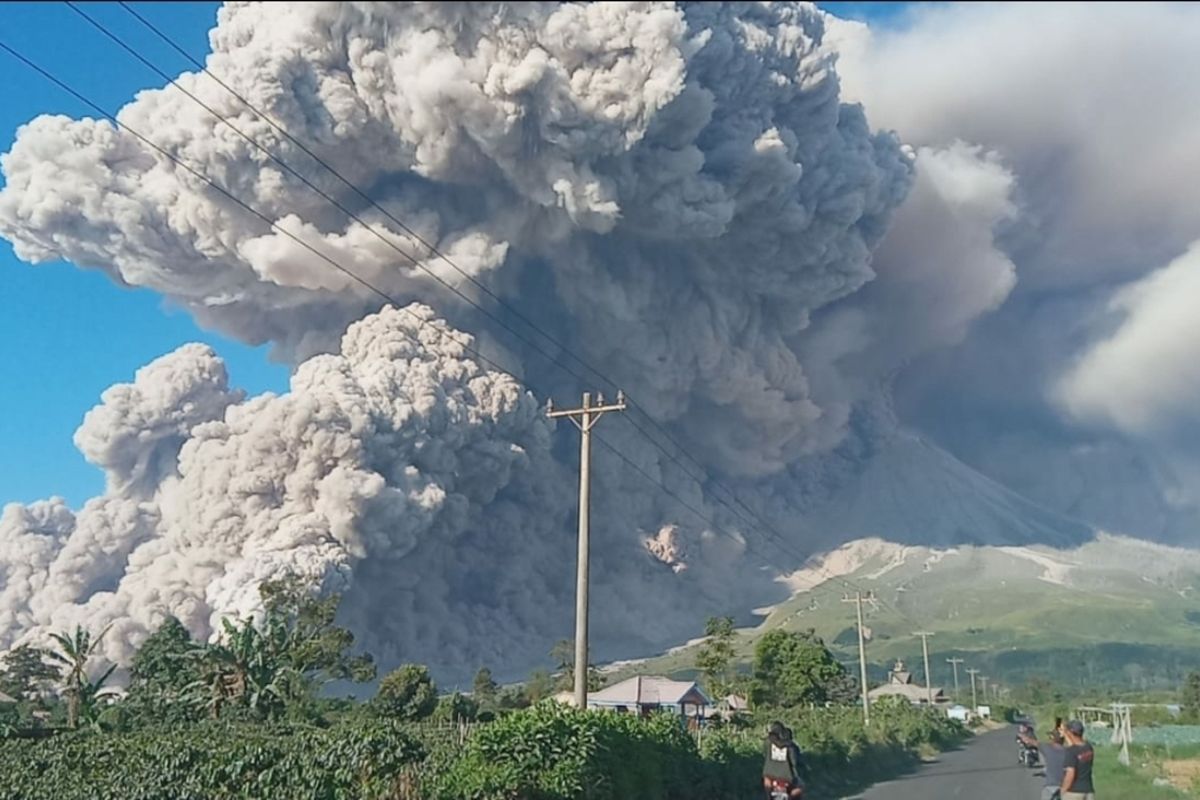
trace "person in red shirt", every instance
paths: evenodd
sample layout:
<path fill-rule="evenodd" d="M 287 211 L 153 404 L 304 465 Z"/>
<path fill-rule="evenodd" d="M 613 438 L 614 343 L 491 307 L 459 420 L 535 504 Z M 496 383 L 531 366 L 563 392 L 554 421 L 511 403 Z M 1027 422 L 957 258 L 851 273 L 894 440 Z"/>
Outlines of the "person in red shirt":
<path fill-rule="evenodd" d="M 1093 747 L 1084 739 L 1084 725 L 1078 720 L 1071 720 L 1065 727 L 1064 732 L 1068 743 L 1063 780 L 1061 787 L 1063 800 L 1095 800 L 1095 793 L 1092 775 L 1092 771 L 1095 755 Z"/>

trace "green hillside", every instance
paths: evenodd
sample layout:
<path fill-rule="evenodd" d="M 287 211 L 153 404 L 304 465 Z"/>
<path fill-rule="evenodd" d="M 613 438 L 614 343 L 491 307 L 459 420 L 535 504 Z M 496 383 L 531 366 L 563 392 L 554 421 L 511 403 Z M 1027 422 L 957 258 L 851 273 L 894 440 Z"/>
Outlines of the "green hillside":
<path fill-rule="evenodd" d="M 1200 666 L 1200 553 L 1159 546 L 1126 538 L 1103 536 L 1077 549 L 968 547 L 945 550 L 900 546 L 873 539 L 850 543 L 788 579 L 798 590 L 789 600 L 764 612 L 760 625 L 739 631 L 738 652 L 747 661 L 759 636 L 771 629 L 816 630 L 847 663 L 857 658 L 853 606 L 840 601 L 847 591 L 872 591 L 879 602 L 867 608 L 868 656 L 876 680 L 897 657 L 920 672 L 920 642 L 911 632 L 921 629 L 936 633 L 930 641 L 934 685 L 953 685 L 947 658 L 954 655 L 1010 686 L 1036 674 L 1062 684 L 1139 690 L 1177 686 L 1187 671 Z M 638 664 L 616 666 L 618 675 L 640 670 L 682 675 L 694 673 L 694 645 Z"/>

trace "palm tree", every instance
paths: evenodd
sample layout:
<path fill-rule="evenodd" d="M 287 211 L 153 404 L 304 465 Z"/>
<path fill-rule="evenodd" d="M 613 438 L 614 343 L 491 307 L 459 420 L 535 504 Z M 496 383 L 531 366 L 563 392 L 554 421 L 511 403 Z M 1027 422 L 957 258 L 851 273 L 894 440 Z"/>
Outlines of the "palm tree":
<path fill-rule="evenodd" d="M 90 632 L 78 625 L 73 633 L 56 633 L 50 634 L 60 649 L 47 651 L 46 657 L 63 665 L 63 693 L 67 701 L 68 728 L 77 729 L 82 711 L 90 719 L 98 701 L 115 694 L 102 688 L 117 666 L 112 664 L 95 681 L 90 678 L 87 667 L 109 628 L 105 628 L 100 635 L 92 639 Z"/>

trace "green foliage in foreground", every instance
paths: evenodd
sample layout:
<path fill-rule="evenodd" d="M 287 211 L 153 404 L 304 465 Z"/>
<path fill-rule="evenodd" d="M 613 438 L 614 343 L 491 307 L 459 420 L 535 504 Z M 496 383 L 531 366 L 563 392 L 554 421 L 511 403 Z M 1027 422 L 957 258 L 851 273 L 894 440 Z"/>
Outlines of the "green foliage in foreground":
<path fill-rule="evenodd" d="M 125 733 L 68 732 L 47 739 L 0 741 L 0 800 L 267 800 L 408 800 L 743 800 L 757 795 L 762 761 L 762 725 L 711 727 L 698 740 L 668 714 L 644 720 L 630 715 L 578 711 L 548 702 L 469 729 L 429 724 L 415 725 L 352 714 L 328 729 L 274 723 L 213 721 Z M 915 764 L 918 750 L 954 744 L 964 733 L 957 725 L 929 712 L 908 706 L 880 704 L 867 732 L 854 708 L 814 709 L 778 715 L 794 729 L 807 757 L 813 800 L 867 784 Z"/>
<path fill-rule="evenodd" d="M 664 715 L 645 720 L 630 716 L 602 713 L 584 713 L 550 704 L 512 714 L 478 729 L 461 755 L 442 770 L 426 774 L 425 794 L 434 800 L 504 800 L 511 797 L 526 800 L 624 800 L 672 800 L 676 799 L 733 800 L 756 796 L 761 776 L 763 738 L 761 725 L 744 728 L 726 726 L 707 729 L 698 742 L 681 728 L 679 719 Z M 919 751 L 953 746 L 966 735 L 962 728 L 942 715 L 903 704 L 879 704 L 869 732 L 863 726 L 857 709 L 850 707 L 806 710 L 780 715 L 793 728 L 809 765 L 813 798 L 859 787 L 915 765 Z"/>
<path fill-rule="evenodd" d="M 11 740 L 0 743 L 0 800 L 193 800 L 217 798 L 272 798 L 336 800 L 398 797 L 406 776 L 405 768 L 421 761 L 425 753 L 419 742 L 397 724 L 384 721 L 360 721 L 323 729 L 257 724 L 208 723 L 125 734 L 71 733 L 41 740 Z"/>

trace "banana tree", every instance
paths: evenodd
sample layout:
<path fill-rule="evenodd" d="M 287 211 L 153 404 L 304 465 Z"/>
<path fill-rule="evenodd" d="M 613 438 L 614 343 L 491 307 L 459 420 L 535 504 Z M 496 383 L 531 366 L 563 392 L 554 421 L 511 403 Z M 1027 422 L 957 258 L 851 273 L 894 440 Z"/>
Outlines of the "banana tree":
<path fill-rule="evenodd" d="M 268 624 L 263 631 L 252 621 L 233 622 L 222 619 L 224 634 L 219 642 L 208 645 L 198 653 L 201 677 L 193 686 L 196 696 L 203 698 L 211 716 L 218 717 L 221 709 L 226 704 L 242 705 L 261 717 L 277 716 L 297 690 L 300 675 L 288 662 L 288 633 Z"/>
<path fill-rule="evenodd" d="M 47 658 L 63 666 L 63 695 L 67 702 L 67 719 L 69 728 L 78 729 L 81 716 L 93 720 L 100 701 L 115 695 L 113 691 L 104 690 L 104 686 L 116 667 L 112 665 L 94 680 L 89 676 L 88 667 L 109 627 L 93 639 L 89 631 L 78 625 L 74 632 L 52 633 L 52 637 L 59 648 L 45 652 Z"/>

